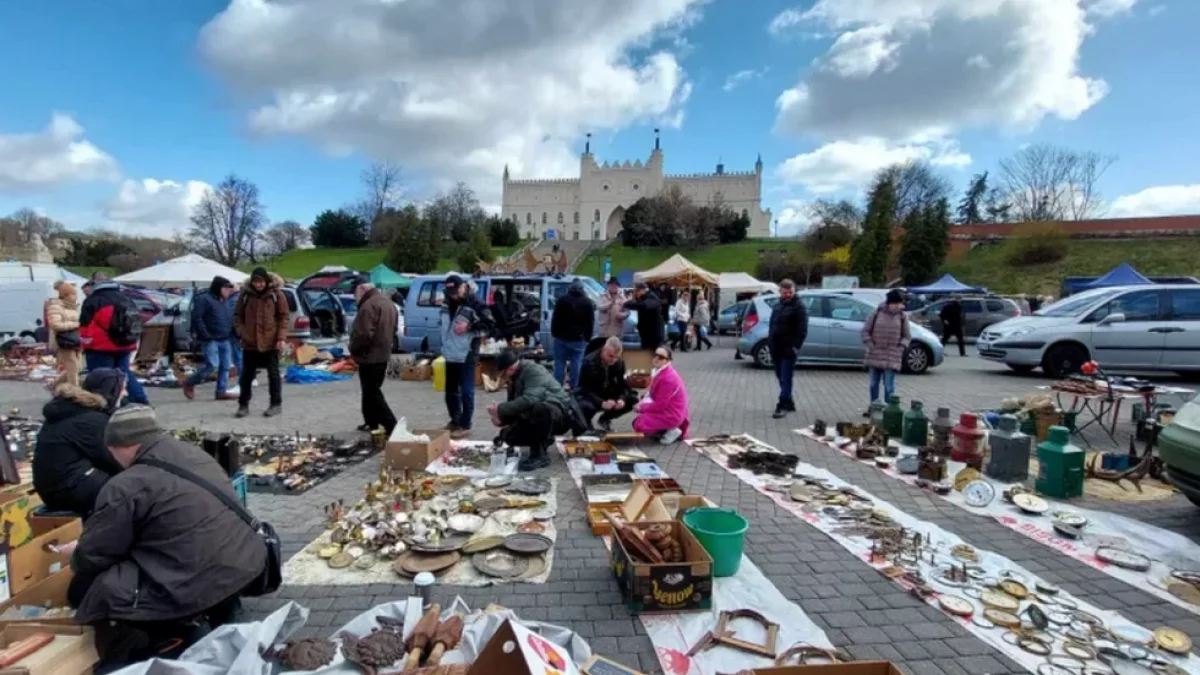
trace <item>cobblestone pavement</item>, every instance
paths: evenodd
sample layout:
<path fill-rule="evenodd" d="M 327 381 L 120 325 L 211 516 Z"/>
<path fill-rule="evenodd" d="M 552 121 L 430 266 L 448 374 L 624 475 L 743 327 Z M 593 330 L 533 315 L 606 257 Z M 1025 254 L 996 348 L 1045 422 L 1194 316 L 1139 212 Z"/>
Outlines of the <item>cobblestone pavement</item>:
<path fill-rule="evenodd" d="M 943 613 L 912 598 L 815 528 L 775 506 L 770 500 L 702 456 L 681 444 L 647 449 L 686 489 L 738 510 L 752 521 L 745 550 L 784 595 L 798 604 L 840 646 L 857 658 L 887 658 L 916 675 L 1023 672 L 1017 665 L 957 625 Z M 796 376 L 797 413 L 780 422 L 770 418 L 776 392 L 772 375 L 732 358 L 731 339 L 725 338 L 725 349 L 679 355 L 677 365 L 689 386 L 694 434 L 749 433 L 816 466 L 822 467 L 912 514 L 939 525 L 975 545 L 996 551 L 1099 607 L 1113 609 L 1150 628 L 1171 624 L 1200 641 L 1200 618 L 1032 541 L 985 517 L 974 515 L 794 434 L 792 430 L 816 419 L 852 419 L 865 407 L 866 377 L 855 369 L 803 369 Z M 458 594 L 474 607 L 498 601 L 528 618 L 567 624 L 591 642 L 593 649 L 648 672 L 658 672 L 658 661 L 639 621 L 623 609 L 602 542 L 589 533 L 581 498 L 560 461 L 550 469 L 559 477 L 559 541 L 552 573 L 546 585 L 510 584 L 486 588 L 438 588 L 443 603 Z M 350 434 L 359 422 L 357 382 L 284 387 L 284 417 L 233 419 L 234 405 L 209 401 L 185 401 L 179 390 L 149 390 L 164 426 L 252 432 L 290 431 Z M 1031 395 L 1046 379 L 1017 375 L 973 357 L 954 357 L 927 376 L 898 378 L 898 391 L 906 399 L 923 400 L 927 409 L 949 404 L 953 410 L 994 406 L 1004 397 Z M 358 499 L 362 486 L 377 473 L 377 464 L 371 460 L 300 496 L 250 495 L 252 510 L 280 530 L 289 556 L 323 532 L 321 505 L 338 498 Z M 311 609 L 308 631 L 324 634 L 370 606 L 409 595 L 410 585 L 401 583 L 356 587 L 286 586 L 273 597 L 246 602 L 256 617 L 295 599 Z M 1179 496 L 1163 501 L 1129 505 L 1088 499 L 1087 506 L 1115 511 L 1200 540 L 1200 512 Z M 445 422 L 440 398 L 426 383 L 388 382 L 385 388 L 394 410 L 416 428 Z M 8 407 L 38 410 L 46 394 L 37 384 L 0 383 L 0 399 Z M 479 438 L 491 437 L 484 407 L 499 396 L 479 393 L 475 418 Z M 258 388 L 252 409 L 265 409 L 265 388 Z"/>

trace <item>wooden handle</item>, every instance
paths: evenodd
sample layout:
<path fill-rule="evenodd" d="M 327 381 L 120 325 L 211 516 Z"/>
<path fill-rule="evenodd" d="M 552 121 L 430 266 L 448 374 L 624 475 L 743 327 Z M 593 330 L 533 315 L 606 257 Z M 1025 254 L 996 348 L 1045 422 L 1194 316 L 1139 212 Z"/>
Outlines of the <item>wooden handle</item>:
<path fill-rule="evenodd" d="M 36 633 L 20 640 L 0 651 L 0 668 L 6 668 L 18 662 L 41 649 L 54 640 L 55 636 L 49 633 Z"/>
<path fill-rule="evenodd" d="M 446 645 L 442 642 L 437 642 L 425 664 L 428 667 L 439 665 L 441 658 L 446 650 Z"/>
<path fill-rule="evenodd" d="M 410 652 L 405 666 L 405 670 L 415 669 L 419 666 L 422 653 L 423 650 L 419 648 L 415 648 Z"/>

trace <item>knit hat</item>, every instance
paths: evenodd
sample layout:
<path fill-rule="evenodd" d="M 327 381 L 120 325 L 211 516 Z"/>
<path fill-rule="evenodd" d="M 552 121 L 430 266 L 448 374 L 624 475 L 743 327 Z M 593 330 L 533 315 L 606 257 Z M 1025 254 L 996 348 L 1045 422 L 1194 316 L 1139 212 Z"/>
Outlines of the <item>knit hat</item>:
<path fill-rule="evenodd" d="M 107 447 L 126 447 L 140 445 L 162 434 L 163 430 L 159 427 L 153 408 L 142 405 L 133 405 L 116 410 L 109 419 L 105 433 L 105 442 Z"/>
<path fill-rule="evenodd" d="M 253 269 L 251 276 L 251 281 L 260 279 L 268 283 L 270 282 L 269 273 L 265 268 L 260 266 Z"/>
<path fill-rule="evenodd" d="M 904 299 L 902 294 L 899 290 L 893 289 L 887 292 L 886 299 L 887 304 L 903 303 Z"/>
<path fill-rule="evenodd" d="M 116 409 L 119 403 L 118 397 L 125 380 L 125 376 L 122 370 L 108 368 L 98 368 L 90 371 L 83 383 L 83 388 L 87 391 L 99 395 L 106 400 L 106 412 L 110 412 Z"/>
<path fill-rule="evenodd" d="M 519 362 L 519 357 L 516 351 L 510 349 L 506 349 L 497 356 L 496 363 L 497 366 L 500 371 L 507 371 L 510 367 Z"/>
<path fill-rule="evenodd" d="M 451 274 L 446 278 L 445 283 L 446 294 L 450 295 L 456 292 L 459 287 L 464 283 L 464 279 L 460 276 L 456 274 Z"/>

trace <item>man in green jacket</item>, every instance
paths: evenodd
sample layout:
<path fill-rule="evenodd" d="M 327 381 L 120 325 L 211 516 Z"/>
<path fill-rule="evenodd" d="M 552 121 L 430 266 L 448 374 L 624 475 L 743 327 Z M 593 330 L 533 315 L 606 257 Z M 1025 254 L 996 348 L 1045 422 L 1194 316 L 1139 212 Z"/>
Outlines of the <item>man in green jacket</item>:
<path fill-rule="evenodd" d="M 513 447 L 529 446 L 530 453 L 518 466 L 519 471 L 526 472 L 548 467 L 550 462 L 547 452 L 555 437 L 575 428 L 577 413 L 572 400 L 548 370 L 539 364 L 520 360 L 516 352 L 508 349 L 497 357 L 497 365 L 508 381 L 508 398 L 506 403 L 488 405 L 488 411 L 494 425 L 501 428 L 498 439 Z"/>

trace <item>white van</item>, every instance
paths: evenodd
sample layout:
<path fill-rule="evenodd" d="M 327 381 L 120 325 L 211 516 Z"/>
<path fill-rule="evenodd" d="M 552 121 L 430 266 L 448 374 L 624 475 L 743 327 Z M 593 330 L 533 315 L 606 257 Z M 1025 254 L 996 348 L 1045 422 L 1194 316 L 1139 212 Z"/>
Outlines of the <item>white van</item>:
<path fill-rule="evenodd" d="M 0 262 L 0 284 L 8 284 L 14 282 L 43 281 L 56 281 L 60 279 L 67 279 L 75 282 L 82 283 L 77 275 L 73 275 L 57 265 L 49 263 L 29 263 L 13 261 Z"/>
<path fill-rule="evenodd" d="M 56 280 L 42 280 L 40 281 L 6 282 L 0 289 L 0 342 L 14 337 L 33 336 L 39 321 L 44 320 L 43 314 L 45 302 L 57 295 L 53 287 Z"/>

